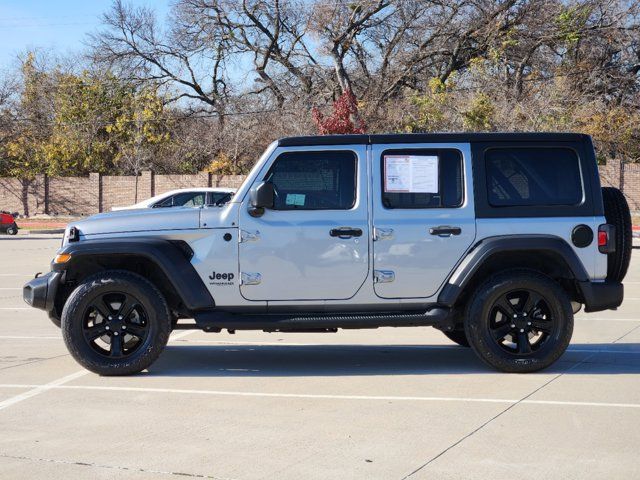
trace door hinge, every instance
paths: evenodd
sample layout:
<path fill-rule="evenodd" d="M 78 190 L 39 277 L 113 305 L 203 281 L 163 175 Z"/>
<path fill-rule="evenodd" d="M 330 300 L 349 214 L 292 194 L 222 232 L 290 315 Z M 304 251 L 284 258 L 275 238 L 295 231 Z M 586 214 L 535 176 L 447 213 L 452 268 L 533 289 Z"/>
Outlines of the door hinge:
<path fill-rule="evenodd" d="M 245 230 L 241 230 L 240 233 L 240 241 L 241 243 L 257 241 L 260 239 L 260 233 L 259 231 L 251 232 Z"/>
<path fill-rule="evenodd" d="M 241 285 L 257 285 L 261 283 L 261 274 L 259 273 L 247 272 L 241 272 Z"/>
<path fill-rule="evenodd" d="M 374 270 L 374 282 L 377 283 L 390 283 L 394 281 L 395 279 L 395 274 L 393 271 L 385 270 Z"/>
<path fill-rule="evenodd" d="M 378 241 L 387 239 L 391 239 L 393 237 L 394 231 L 393 229 L 387 229 L 379 228 L 375 227 L 374 230 L 373 240 Z"/>

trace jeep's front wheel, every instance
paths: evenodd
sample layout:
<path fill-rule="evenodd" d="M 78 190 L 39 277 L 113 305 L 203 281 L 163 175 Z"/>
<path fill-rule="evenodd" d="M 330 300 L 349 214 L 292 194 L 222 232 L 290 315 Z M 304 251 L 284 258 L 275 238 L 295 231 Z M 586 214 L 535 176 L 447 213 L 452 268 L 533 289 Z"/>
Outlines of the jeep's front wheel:
<path fill-rule="evenodd" d="M 469 303 L 465 322 L 467 337 L 471 346 L 475 352 L 484 362 L 501 371 L 517 373 L 533 372 L 547 367 L 556 361 L 564 352 L 568 346 L 573 332 L 573 315 L 570 300 L 562 288 L 553 280 L 539 272 L 524 270 L 513 270 L 498 274 L 490 278 L 481 286 Z"/>
<path fill-rule="evenodd" d="M 167 343 L 171 329 L 171 316 L 164 297 L 152 283 L 137 274 L 125 271 L 106 271 L 87 278 L 73 291 L 64 306 L 61 322 L 64 341 L 72 356 L 85 368 L 101 375 L 126 375 L 139 372 L 150 366 L 158 357 Z"/>

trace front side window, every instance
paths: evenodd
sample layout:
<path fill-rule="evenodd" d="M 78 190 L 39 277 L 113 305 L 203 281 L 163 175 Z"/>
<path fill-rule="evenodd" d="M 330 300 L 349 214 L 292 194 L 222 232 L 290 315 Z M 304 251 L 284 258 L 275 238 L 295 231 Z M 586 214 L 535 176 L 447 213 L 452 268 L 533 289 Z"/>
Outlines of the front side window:
<path fill-rule="evenodd" d="M 456 208 L 461 206 L 463 202 L 463 168 L 462 155 L 458 150 L 450 149 L 435 149 L 429 150 L 411 149 L 409 150 L 389 150 L 384 152 L 381 157 L 382 187 L 382 203 L 385 208 L 392 209 Z"/>
<path fill-rule="evenodd" d="M 488 150 L 485 155 L 488 196 L 489 204 L 496 207 L 511 206 L 530 206 L 577 205 L 581 203 L 583 196 L 582 182 L 578 157 L 573 150 L 566 148 L 498 148 Z"/>
<path fill-rule="evenodd" d="M 348 151 L 320 151 L 316 152 L 287 152 L 280 155 L 275 161 L 264 180 L 273 184 L 275 193 L 273 210 L 345 210 L 350 209 L 355 205 L 356 193 L 356 170 L 357 158 L 354 152 Z"/>

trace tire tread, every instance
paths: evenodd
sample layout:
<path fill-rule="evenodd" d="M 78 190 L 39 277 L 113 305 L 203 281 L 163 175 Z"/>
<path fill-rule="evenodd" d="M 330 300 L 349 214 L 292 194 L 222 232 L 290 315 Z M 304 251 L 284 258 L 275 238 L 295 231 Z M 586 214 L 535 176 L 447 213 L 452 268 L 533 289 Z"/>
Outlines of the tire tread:
<path fill-rule="evenodd" d="M 128 375 L 140 372 L 152 364 L 159 356 L 168 340 L 171 329 L 170 315 L 168 306 L 161 292 L 149 281 L 140 275 L 124 270 L 110 270 L 90 276 L 72 292 L 64 306 L 61 318 L 63 339 L 70 353 L 78 363 L 87 369 L 95 373 L 106 376 L 115 375 Z M 78 337 L 70 322 L 77 321 L 78 309 L 84 300 L 103 284 L 114 281 L 132 284 L 148 292 L 146 300 L 151 303 L 154 309 L 161 313 L 154 320 L 158 329 L 157 338 L 142 352 L 132 357 L 119 360 L 107 361 L 102 359 L 96 360 L 84 352 L 91 347 L 84 344 L 84 339 Z"/>
<path fill-rule="evenodd" d="M 471 347 L 478 357 L 485 363 L 491 367 L 506 373 L 526 373 L 545 369 L 559 359 L 569 345 L 573 330 L 573 313 L 570 301 L 566 293 L 558 283 L 541 272 L 527 269 L 512 269 L 497 273 L 487 279 L 474 293 L 468 303 L 465 319 L 465 331 Z M 496 289 L 500 289 L 506 284 L 515 284 L 519 281 L 534 282 L 546 289 L 550 290 L 555 298 L 559 303 L 563 313 L 565 324 L 565 333 L 549 355 L 542 359 L 531 358 L 514 360 L 513 357 L 499 356 L 489 348 L 484 341 L 479 330 L 479 325 L 476 319 L 482 315 L 483 308 L 487 301 Z"/>

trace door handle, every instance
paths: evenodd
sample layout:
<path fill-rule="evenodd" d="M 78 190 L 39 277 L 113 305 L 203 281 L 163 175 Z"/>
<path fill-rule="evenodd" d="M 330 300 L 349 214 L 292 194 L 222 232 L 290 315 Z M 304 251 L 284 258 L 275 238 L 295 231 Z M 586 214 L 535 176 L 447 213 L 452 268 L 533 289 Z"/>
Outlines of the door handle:
<path fill-rule="evenodd" d="M 358 237 L 362 236 L 362 230 L 358 228 L 344 227 L 336 228 L 330 230 L 330 237 L 348 238 L 353 237 Z"/>
<path fill-rule="evenodd" d="M 460 235 L 462 231 L 460 227 L 442 226 L 434 227 L 429 229 L 429 233 L 432 235 L 445 236 Z"/>

